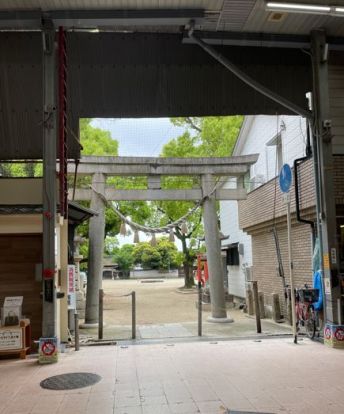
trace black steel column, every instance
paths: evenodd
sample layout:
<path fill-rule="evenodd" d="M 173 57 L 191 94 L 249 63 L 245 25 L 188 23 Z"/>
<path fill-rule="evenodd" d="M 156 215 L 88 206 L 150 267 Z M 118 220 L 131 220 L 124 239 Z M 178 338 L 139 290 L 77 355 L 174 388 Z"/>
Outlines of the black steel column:
<path fill-rule="evenodd" d="M 329 99 L 328 76 L 328 68 L 326 35 L 324 30 L 316 30 L 311 32 L 311 45 L 313 76 L 313 95 L 314 117 L 313 130 L 316 161 L 315 162 L 316 174 L 318 174 L 319 185 L 316 189 L 318 197 L 319 224 L 322 258 L 322 265 L 324 278 L 325 300 L 324 308 L 325 312 L 325 317 L 327 322 L 337 324 L 338 322 L 337 300 L 340 296 L 340 286 L 338 278 L 338 252 L 336 236 L 336 211 L 333 176 L 333 167 L 332 138 Z"/>
<path fill-rule="evenodd" d="M 55 250 L 56 246 L 55 237 L 56 205 L 56 156 L 57 134 L 56 101 L 56 57 L 55 30 L 52 22 L 48 20 L 43 22 L 42 34 L 43 50 L 43 109 L 42 113 L 43 133 L 43 308 L 42 333 L 44 337 L 51 337 L 56 336 L 57 332 L 56 311 L 56 269 Z"/>

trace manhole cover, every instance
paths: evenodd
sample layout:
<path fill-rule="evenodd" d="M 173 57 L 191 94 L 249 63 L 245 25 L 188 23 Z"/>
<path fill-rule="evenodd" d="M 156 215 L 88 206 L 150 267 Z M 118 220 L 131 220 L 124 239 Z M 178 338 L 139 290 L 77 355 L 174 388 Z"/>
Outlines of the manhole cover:
<path fill-rule="evenodd" d="M 68 390 L 82 388 L 98 383 L 102 379 L 99 375 L 91 373 L 66 373 L 68 374 L 63 374 L 50 377 L 43 380 L 39 385 L 43 388 L 53 390 Z"/>

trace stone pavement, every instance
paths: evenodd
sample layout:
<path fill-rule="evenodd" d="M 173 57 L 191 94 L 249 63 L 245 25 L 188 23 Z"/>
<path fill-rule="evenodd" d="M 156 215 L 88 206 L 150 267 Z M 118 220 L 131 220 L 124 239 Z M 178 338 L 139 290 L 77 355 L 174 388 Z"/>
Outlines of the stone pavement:
<path fill-rule="evenodd" d="M 261 337 L 256 332 L 256 324 L 255 317 L 244 314 L 241 310 L 235 309 L 230 309 L 228 314 L 234 319 L 234 323 L 213 323 L 207 321 L 207 317 L 211 313 L 203 315 L 203 336 L 210 338 L 244 338 L 256 336 Z M 197 338 L 198 328 L 197 321 L 147 324 L 143 323 L 137 325 L 137 339 L 154 339 L 177 338 L 188 338 L 193 337 Z M 132 330 L 131 325 L 104 324 L 104 339 L 122 340 L 131 338 Z M 262 335 L 284 335 L 291 334 L 291 326 L 287 323 L 276 323 L 270 319 L 261 319 L 262 329 Z M 97 337 L 98 333 L 98 329 L 81 329 L 80 334 L 84 336 Z"/>
<path fill-rule="evenodd" d="M 223 341 L 219 342 L 194 342 L 171 344 L 84 347 L 78 352 L 70 351 L 60 355 L 60 361 L 55 365 L 39 366 L 33 357 L 24 360 L 0 360 L 0 414 L 34 414 L 43 413 L 76 414 L 80 413 L 113 414 L 190 414 L 197 413 L 210 414 L 238 412 L 344 414 L 344 362 L 343 351 L 328 348 L 321 344 L 305 339 L 295 346 L 290 338 Z M 77 390 L 65 391 L 52 391 L 41 389 L 39 383 L 43 378 L 67 372 L 93 372 L 102 376 L 102 381 L 93 386 Z"/>

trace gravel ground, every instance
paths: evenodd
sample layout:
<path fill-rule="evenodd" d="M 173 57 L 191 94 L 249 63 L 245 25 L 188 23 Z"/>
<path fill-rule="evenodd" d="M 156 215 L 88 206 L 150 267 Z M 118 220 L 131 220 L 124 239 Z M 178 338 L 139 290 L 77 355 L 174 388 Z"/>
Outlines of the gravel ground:
<path fill-rule="evenodd" d="M 181 293 L 177 290 L 183 286 L 183 278 L 177 279 L 159 279 L 160 283 L 155 279 L 154 283 L 147 283 L 147 281 L 135 280 L 123 280 L 119 279 L 103 281 L 103 287 L 105 295 L 104 300 L 104 320 L 106 324 L 131 324 L 131 297 L 114 297 L 124 295 L 134 291 L 136 292 L 137 311 L 137 324 L 144 324 L 174 323 L 179 322 L 189 322 L 197 320 L 197 310 L 195 304 L 197 300 L 197 293 L 196 289 L 190 293 Z"/>
<path fill-rule="evenodd" d="M 136 313 L 137 329 L 137 339 L 160 338 L 197 337 L 197 289 L 181 292 L 180 289 L 183 285 L 183 279 L 165 279 L 161 278 L 158 282 L 156 278 L 153 283 L 136 279 L 120 280 L 103 280 L 104 300 L 104 339 L 130 339 L 132 334 L 131 327 L 131 292 L 135 290 L 137 307 Z M 203 327 L 203 336 L 213 338 L 225 337 L 232 338 L 268 335 L 290 334 L 290 326 L 286 324 L 278 324 L 268 319 L 262 320 L 262 334 L 257 334 L 255 318 L 248 316 L 238 309 L 228 309 L 227 316 L 234 319 L 234 323 L 213 323 L 206 321 L 211 312 L 202 311 Z M 81 333 L 86 336 L 97 337 L 97 329 L 82 329 Z"/>

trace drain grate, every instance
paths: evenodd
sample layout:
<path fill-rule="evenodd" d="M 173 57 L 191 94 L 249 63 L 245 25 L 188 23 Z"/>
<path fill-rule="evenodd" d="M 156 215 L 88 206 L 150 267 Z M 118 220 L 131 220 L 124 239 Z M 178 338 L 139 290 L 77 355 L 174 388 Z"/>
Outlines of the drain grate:
<path fill-rule="evenodd" d="M 98 374 L 79 372 L 81 373 L 69 373 L 53 376 L 45 379 L 41 381 L 40 386 L 45 389 L 54 390 L 68 390 L 82 388 L 98 383 L 102 379 Z"/>

